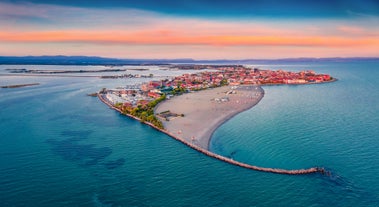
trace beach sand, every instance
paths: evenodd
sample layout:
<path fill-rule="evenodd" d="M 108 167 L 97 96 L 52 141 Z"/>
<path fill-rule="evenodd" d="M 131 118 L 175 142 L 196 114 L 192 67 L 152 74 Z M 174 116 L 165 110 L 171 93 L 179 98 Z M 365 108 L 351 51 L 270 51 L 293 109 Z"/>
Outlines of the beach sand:
<path fill-rule="evenodd" d="M 182 114 L 185 116 L 171 117 L 169 121 L 163 118 L 158 116 L 161 121 L 162 121 L 166 131 L 187 142 L 191 143 L 208 150 L 210 138 L 215 130 L 226 121 L 237 114 L 250 108 L 257 104 L 263 97 L 265 91 L 259 86 L 244 86 L 233 87 L 227 86 L 204 90 L 202 91 L 189 93 L 179 96 L 175 96 L 159 104 L 154 110 L 156 114 L 169 110 L 171 113 Z"/>

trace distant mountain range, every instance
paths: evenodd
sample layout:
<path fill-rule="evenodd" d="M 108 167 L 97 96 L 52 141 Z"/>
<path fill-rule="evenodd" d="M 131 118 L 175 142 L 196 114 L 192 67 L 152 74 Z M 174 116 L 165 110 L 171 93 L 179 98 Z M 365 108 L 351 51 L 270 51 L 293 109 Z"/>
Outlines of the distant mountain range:
<path fill-rule="evenodd" d="M 379 57 L 363 57 L 341 58 L 337 57 L 333 58 L 295 58 L 273 59 L 254 59 L 232 60 L 223 59 L 217 60 L 205 60 L 183 59 L 127 59 L 109 58 L 90 56 L 0 56 L 0 64 L 26 64 L 55 65 L 146 65 L 169 64 L 265 64 L 269 63 L 273 64 L 278 63 L 285 63 L 308 62 L 338 62 L 361 61 L 378 61 Z"/>

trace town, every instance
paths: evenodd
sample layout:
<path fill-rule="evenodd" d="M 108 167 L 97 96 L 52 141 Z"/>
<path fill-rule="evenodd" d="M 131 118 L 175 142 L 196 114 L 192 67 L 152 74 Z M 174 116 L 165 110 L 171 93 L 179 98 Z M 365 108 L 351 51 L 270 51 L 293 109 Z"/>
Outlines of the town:
<path fill-rule="evenodd" d="M 218 66 L 214 66 L 212 71 L 207 71 L 191 74 L 187 74 L 162 80 L 155 80 L 142 84 L 140 88 L 131 87 L 112 89 L 103 89 L 99 94 L 100 98 L 111 106 L 115 107 L 125 114 L 135 117 L 144 122 L 149 122 L 161 129 L 163 124 L 155 117 L 153 110 L 158 103 L 173 96 L 185 93 L 208 89 L 227 85 L 237 87 L 240 85 L 268 85 L 291 84 L 305 84 L 329 82 L 336 80 L 327 74 L 317 74 L 313 71 L 308 70 L 299 72 L 292 72 L 281 70 L 274 71 L 272 70 L 265 70 L 254 68 L 250 68 L 242 66 L 228 66 L 222 67 Z"/>

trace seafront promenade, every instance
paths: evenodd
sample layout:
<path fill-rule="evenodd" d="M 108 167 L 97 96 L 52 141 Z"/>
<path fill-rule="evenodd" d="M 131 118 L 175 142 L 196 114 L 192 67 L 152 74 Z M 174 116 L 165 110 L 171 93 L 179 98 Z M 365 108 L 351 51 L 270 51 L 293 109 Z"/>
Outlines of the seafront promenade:
<path fill-rule="evenodd" d="M 160 129 L 148 122 L 143 122 L 155 129 L 164 133 L 178 141 L 208 156 L 225 162 L 234 165 L 248 169 L 266 172 L 282 174 L 294 175 L 316 173 L 325 173 L 324 169 L 316 167 L 307 169 L 291 170 L 260 167 L 239 162 L 234 160 L 214 153 L 208 150 L 209 141 L 214 131 L 226 121 L 237 114 L 250 108 L 257 104 L 263 98 L 264 92 L 260 86 L 241 86 L 237 88 L 232 88 L 227 86 L 196 92 L 174 97 L 159 104 L 155 109 L 155 113 L 159 113 L 163 110 L 173 109 L 178 110 L 177 113 L 183 112 L 183 116 L 167 121 L 163 119 L 164 129 Z M 121 110 L 115 107 L 99 92 L 97 97 L 111 108 L 118 111 L 123 114 Z M 132 118 L 140 121 L 139 118 L 128 114 L 124 114 Z"/>

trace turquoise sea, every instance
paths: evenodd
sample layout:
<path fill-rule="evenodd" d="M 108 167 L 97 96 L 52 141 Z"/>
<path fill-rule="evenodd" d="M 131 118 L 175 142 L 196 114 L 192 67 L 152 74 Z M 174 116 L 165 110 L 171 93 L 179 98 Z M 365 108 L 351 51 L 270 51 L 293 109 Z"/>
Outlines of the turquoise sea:
<path fill-rule="evenodd" d="M 57 66 L 12 66 L 0 65 L 0 85 L 6 85 L 39 82 L 38 86 L 0 90 L 0 206 L 55 206 L 221 206 L 379 206 L 379 61 L 353 61 L 349 62 L 314 62 L 285 65 L 253 65 L 263 69 L 283 69 L 296 71 L 312 69 L 318 73 L 327 73 L 338 79 L 337 82 L 314 85 L 284 86 L 264 86 L 265 96 L 257 106 L 236 116 L 224 124 L 214 133 L 210 145 L 211 151 L 251 164 L 266 167 L 291 169 L 306 168 L 317 166 L 324 167 L 331 172 L 331 176 L 316 174 L 293 176 L 252 171 L 225 163 L 206 156 L 191 149 L 160 132 L 111 110 L 97 99 L 86 95 L 104 87 L 109 88 L 146 81 L 142 79 L 101 79 L 93 77 L 43 77 L 1 76 L 7 68 L 28 68 L 56 69 Z M 180 73 L 180 71 L 154 71 L 163 74 Z M 78 66 L 59 66 L 65 68 L 83 69 Z M 81 66 L 92 69 L 100 66 Z"/>

